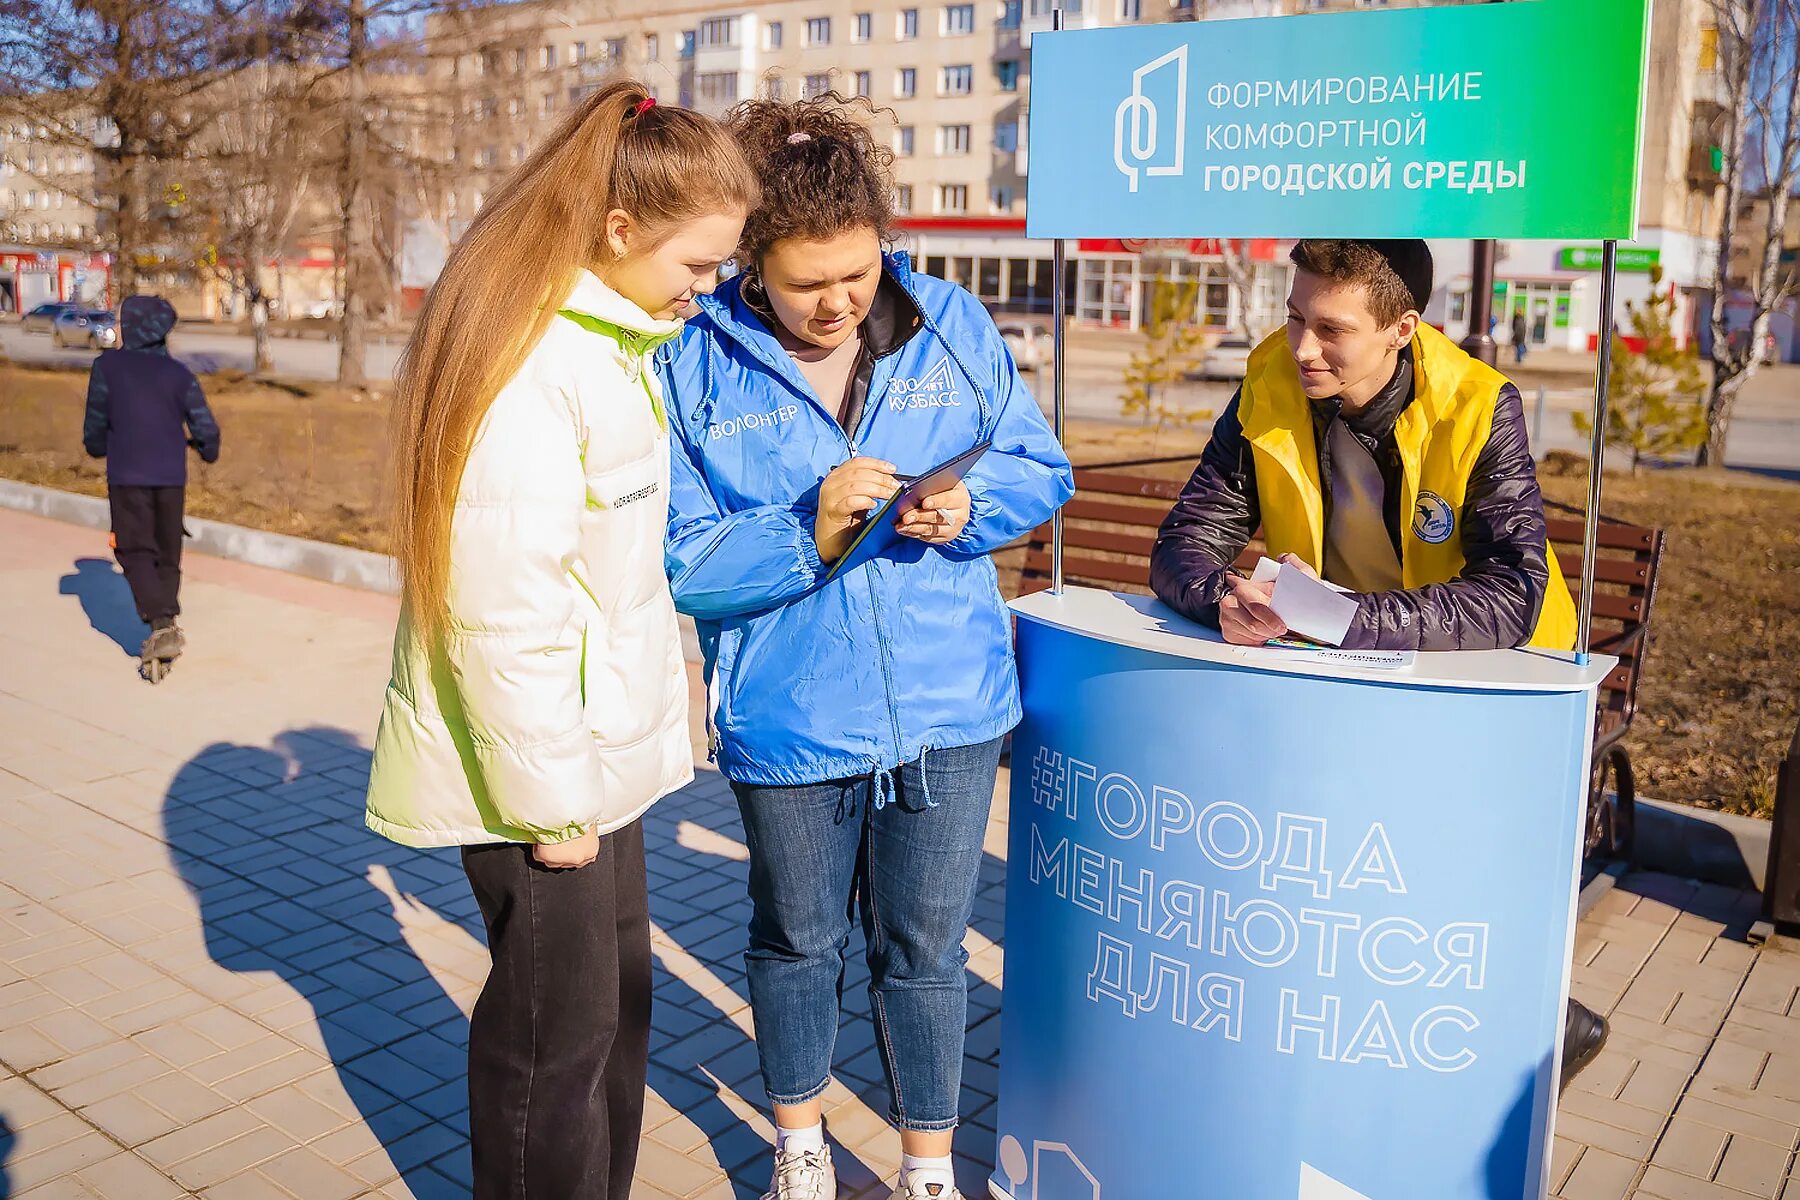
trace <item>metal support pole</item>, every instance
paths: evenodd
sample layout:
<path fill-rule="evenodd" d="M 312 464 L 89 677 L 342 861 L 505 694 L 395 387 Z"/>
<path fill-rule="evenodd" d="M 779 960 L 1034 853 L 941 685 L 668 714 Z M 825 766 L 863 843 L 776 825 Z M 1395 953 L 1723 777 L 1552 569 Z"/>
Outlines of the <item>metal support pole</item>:
<path fill-rule="evenodd" d="M 1065 330 L 1067 319 L 1066 257 L 1064 239 L 1053 239 L 1052 250 L 1054 279 L 1053 284 L 1053 428 L 1057 442 L 1066 449 L 1065 428 Z M 1064 574 L 1064 516 L 1060 507 L 1052 517 L 1051 593 L 1055 595 L 1063 592 Z M 1061 31 L 1064 27 L 1064 11 L 1059 3 L 1052 11 L 1052 31 Z"/>
<path fill-rule="evenodd" d="M 1603 473 L 1609 405 L 1609 381 L 1612 350 L 1616 278 L 1616 241 L 1608 240 L 1603 243 L 1603 262 L 1594 407 L 1589 468 L 1590 475 L 1585 521 L 1576 649 L 1576 664 L 1587 665 L 1596 575 L 1597 536 L 1603 483 Z"/>
<path fill-rule="evenodd" d="M 1491 239 L 1477 239 L 1472 241 L 1471 289 L 1468 302 L 1469 328 L 1460 345 L 1464 351 L 1487 365 L 1494 366 L 1497 356 L 1497 347 L 1489 331 L 1496 261 L 1495 242 Z"/>
<path fill-rule="evenodd" d="M 1547 451 L 1544 441 L 1544 432 L 1543 427 L 1547 404 L 1547 388 L 1543 385 L 1539 385 L 1536 391 L 1533 425 L 1530 440 L 1530 450 L 1533 458 L 1541 458 Z"/>

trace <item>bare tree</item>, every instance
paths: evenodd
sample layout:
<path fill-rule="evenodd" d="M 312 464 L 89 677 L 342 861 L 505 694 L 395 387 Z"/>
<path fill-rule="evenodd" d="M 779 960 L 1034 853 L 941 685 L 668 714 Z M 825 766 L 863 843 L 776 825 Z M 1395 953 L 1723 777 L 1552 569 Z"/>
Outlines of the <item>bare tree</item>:
<path fill-rule="evenodd" d="M 1252 324 L 1252 315 L 1256 301 L 1256 267 L 1251 259 L 1248 239 L 1221 239 L 1219 243 L 1223 264 L 1238 302 L 1236 306 L 1238 331 L 1253 345 L 1258 341 L 1257 333 Z"/>
<path fill-rule="evenodd" d="M 272 31 L 265 0 L 208 0 L 181 4 L 165 0 L 0 0 L 0 116 L 21 118 L 46 132 L 46 141 L 98 158 L 87 203 L 107 215 L 100 221 L 102 241 L 114 252 L 116 283 L 122 294 L 134 290 L 142 256 L 154 262 L 158 241 L 172 224 L 191 213 L 178 183 L 157 169 L 160 163 L 180 161 L 196 131 L 196 111 L 200 96 L 233 69 L 270 53 Z"/>
<path fill-rule="evenodd" d="M 194 162 L 198 204 L 208 217 L 199 258 L 245 300 L 252 326 L 256 371 L 266 371 L 273 366 L 268 337 L 270 296 L 264 285 L 264 265 L 285 247 L 295 221 L 307 199 L 311 174 L 318 159 L 315 114 L 305 102 L 306 79 L 300 69 L 262 64 L 241 71 L 215 89 L 212 99 L 220 106 Z"/>
<path fill-rule="evenodd" d="M 1779 262 L 1792 192 L 1800 178 L 1800 90 L 1793 67 L 1800 48 L 1800 0 L 1710 0 L 1718 33 L 1718 63 L 1723 103 L 1718 134 L 1723 160 L 1717 259 L 1711 316 L 1713 374 L 1707 408 L 1708 438 L 1698 457 L 1702 465 L 1722 465 L 1732 412 L 1739 393 L 1758 370 L 1774 311 L 1795 291 L 1795 279 Z M 1750 231 L 1755 240 L 1750 275 L 1743 282 L 1751 317 L 1742 337 L 1734 338 L 1726 320 L 1734 284 L 1730 268 L 1743 200 L 1757 191 L 1757 176 L 1767 195 L 1763 228 Z"/>
<path fill-rule="evenodd" d="M 314 90 L 329 119 L 333 149 L 319 174 L 335 180 L 342 307 L 338 383 L 356 389 L 367 385 L 365 361 L 371 322 L 396 306 L 398 265 L 404 229 L 417 210 L 439 211 L 444 179 L 469 164 L 446 161 L 444 155 L 466 132 L 459 127 L 478 100 L 478 123 L 491 127 L 497 117 L 503 60 L 522 70 L 524 30 L 536 28 L 542 17 L 472 0 L 309 0 L 300 19 L 308 61 L 322 66 Z"/>

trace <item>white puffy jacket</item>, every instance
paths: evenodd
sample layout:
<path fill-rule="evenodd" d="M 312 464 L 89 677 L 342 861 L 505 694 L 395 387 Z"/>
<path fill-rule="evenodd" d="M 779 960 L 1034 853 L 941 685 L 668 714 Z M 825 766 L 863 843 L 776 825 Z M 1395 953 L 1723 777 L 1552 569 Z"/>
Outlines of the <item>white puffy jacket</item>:
<path fill-rule="evenodd" d="M 694 769 L 687 727 L 687 685 L 677 621 L 664 570 L 670 463 L 666 415 L 650 354 L 679 331 L 679 323 L 653 318 L 586 271 L 515 377 L 501 391 L 478 429 L 458 494 L 452 528 L 448 632 L 439 646 L 422 647 L 402 615 L 373 761 L 366 820 L 371 830 L 411 846 L 563 841 L 597 825 L 602 834 L 631 823 L 659 798 L 691 781 Z"/>

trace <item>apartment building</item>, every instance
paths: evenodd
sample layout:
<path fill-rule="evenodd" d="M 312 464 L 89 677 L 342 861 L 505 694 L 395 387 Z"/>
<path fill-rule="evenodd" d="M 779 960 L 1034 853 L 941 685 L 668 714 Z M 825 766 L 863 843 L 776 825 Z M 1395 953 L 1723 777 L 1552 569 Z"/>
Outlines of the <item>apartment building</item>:
<path fill-rule="evenodd" d="M 110 270 L 105 256 L 94 253 L 98 217 L 91 203 L 94 196 L 94 155 L 90 149 L 69 147 L 47 127 L 16 119 L 0 122 L 0 311 L 22 311 L 54 299 L 104 297 Z"/>
<path fill-rule="evenodd" d="M 749 96 L 795 98 L 831 90 L 871 100 L 879 134 L 894 150 L 895 199 L 904 243 L 927 271 L 960 282 L 996 308 L 1048 313 L 1053 281 L 1048 244 L 1024 237 L 1031 39 L 1051 27 L 1053 0 L 775 0 L 749 9 L 706 0 L 626 13 L 607 3 L 507 6 L 486 30 L 464 30 L 471 52 L 453 56 L 440 83 L 469 91 L 453 152 L 463 169 L 448 205 L 465 221 L 492 183 L 564 109 L 617 72 L 642 78 L 660 97 L 716 113 Z M 1680 298 L 1685 323 L 1704 305 L 1710 280 L 1717 166 L 1707 134 L 1717 113 L 1713 41 L 1704 0 L 1654 0 L 1652 57 L 1644 150 L 1641 238 L 1627 252 L 1622 300 L 1647 295 L 1648 263 L 1655 260 Z M 1198 278 L 1202 320 L 1223 327 L 1237 326 L 1244 297 L 1229 282 L 1221 245 L 1196 228 L 1193 240 L 1148 243 L 1086 238 L 1068 245 L 1071 311 L 1081 323 L 1136 329 L 1158 278 Z M 1515 241 L 1502 248 L 1495 311 L 1525 310 L 1533 343 L 1580 350 L 1593 344 L 1599 321 L 1596 247 Z M 1457 0 L 1065 0 L 1065 26 L 1079 28 L 1164 21 L 1307 14 Z M 1234 248 L 1252 263 L 1256 279 L 1248 320 L 1254 329 L 1279 324 L 1288 276 L 1285 243 L 1261 240 Z M 1427 317 L 1459 333 L 1467 321 L 1470 254 L 1467 242 L 1438 245 L 1440 285 Z M 1571 108 L 1571 136 L 1579 136 L 1579 111 Z M 1545 87 L 1567 85 L 1547 73 Z"/>

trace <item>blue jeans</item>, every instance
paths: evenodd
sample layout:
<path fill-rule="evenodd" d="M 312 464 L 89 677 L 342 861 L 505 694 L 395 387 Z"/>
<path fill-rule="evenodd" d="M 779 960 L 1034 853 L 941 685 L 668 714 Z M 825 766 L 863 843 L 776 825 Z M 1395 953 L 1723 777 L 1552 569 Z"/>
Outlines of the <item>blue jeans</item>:
<path fill-rule="evenodd" d="M 942 1131 L 957 1124 L 967 1007 L 966 953 L 961 945 L 972 910 L 1001 745 L 999 741 L 930 752 L 918 763 L 879 775 L 786 788 L 733 783 L 746 831 L 752 904 L 747 972 L 764 1085 L 775 1104 L 797 1105 L 818 1097 L 830 1082 L 851 921 L 859 908 L 867 944 L 872 1014 L 890 1094 L 890 1119 L 904 1131 Z"/>

